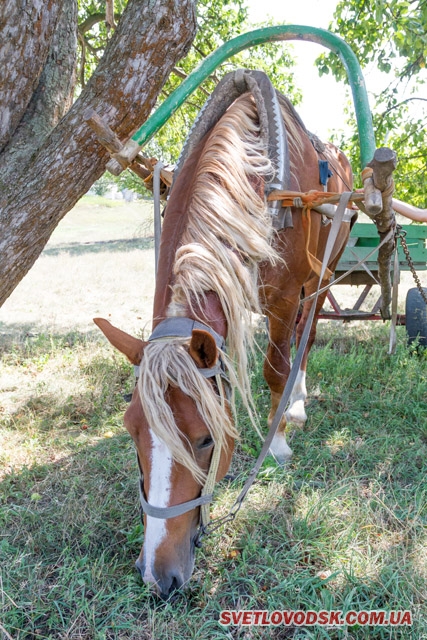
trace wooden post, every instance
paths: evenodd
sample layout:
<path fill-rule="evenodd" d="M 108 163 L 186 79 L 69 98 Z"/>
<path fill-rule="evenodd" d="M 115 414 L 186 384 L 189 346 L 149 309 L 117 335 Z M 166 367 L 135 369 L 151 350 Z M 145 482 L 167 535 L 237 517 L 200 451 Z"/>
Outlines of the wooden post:
<path fill-rule="evenodd" d="M 397 157 L 395 152 L 388 148 L 383 147 L 376 150 L 373 159 L 367 166 L 373 169 L 373 179 L 374 187 L 380 191 L 382 196 L 382 211 L 375 216 L 375 221 L 379 232 L 387 232 L 394 223 L 394 213 L 392 207 L 392 196 L 394 191 L 393 172 L 397 165 Z"/>
<path fill-rule="evenodd" d="M 380 191 L 382 200 L 382 209 L 374 218 L 381 240 L 396 225 L 392 202 L 392 198 L 394 190 L 393 172 L 397 164 L 397 160 L 396 153 L 389 148 L 383 147 L 376 150 L 373 159 L 367 166 L 373 170 L 372 179 L 374 187 Z M 381 315 L 383 319 L 390 319 L 390 306 L 392 293 L 390 271 L 391 273 L 391 261 L 396 239 L 392 238 L 380 248 L 378 253 L 379 277 L 382 292 Z"/>
<path fill-rule="evenodd" d="M 123 145 L 117 136 L 98 114 L 92 109 L 88 109 L 85 114 L 85 118 L 90 127 L 94 130 L 99 141 L 112 155 L 122 151 Z M 133 171 L 143 180 L 144 180 L 151 175 L 151 171 L 134 162 L 129 168 Z M 123 167 L 120 167 L 120 171 L 114 175 L 119 175 L 123 171 Z"/>

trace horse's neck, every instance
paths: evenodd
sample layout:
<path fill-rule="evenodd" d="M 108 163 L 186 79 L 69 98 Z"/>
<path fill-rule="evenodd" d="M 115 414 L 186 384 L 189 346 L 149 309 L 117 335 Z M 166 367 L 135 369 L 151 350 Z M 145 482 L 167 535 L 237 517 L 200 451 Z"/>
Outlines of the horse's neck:
<path fill-rule="evenodd" d="M 173 271 L 176 251 L 180 244 L 180 240 L 188 222 L 188 207 L 191 194 L 192 177 L 194 173 L 201 154 L 203 150 L 205 141 L 203 140 L 196 148 L 185 164 L 174 186 L 166 208 L 161 236 L 158 271 L 156 279 L 153 314 L 153 328 L 163 319 L 167 317 L 172 295 Z"/>
<path fill-rule="evenodd" d="M 213 292 L 207 292 L 204 300 L 198 306 L 195 302 L 192 309 L 171 304 L 173 279 L 173 270 L 177 248 L 179 247 L 182 235 L 188 223 L 188 207 L 191 194 L 192 177 L 204 148 L 205 140 L 202 140 L 186 162 L 175 184 L 167 206 L 162 230 L 159 259 L 159 267 L 156 282 L 153 315 L 153 328 L 164 318 L 174 316 L 183 316 L 203 321 L 226 339 L 227 333 L 227 324 L 217 295 Z"/>
<path fill-rule="evenodd" d="M 226 338 L 228 329 L 224 313 L 217 295 L 217 294 L 211 291 L 206 293 L 205 299 L 198 305 L 194 304 L 193 309 L 187 309 L 187 317 L 201 321 L 208 325 L 220 335 Z"/>

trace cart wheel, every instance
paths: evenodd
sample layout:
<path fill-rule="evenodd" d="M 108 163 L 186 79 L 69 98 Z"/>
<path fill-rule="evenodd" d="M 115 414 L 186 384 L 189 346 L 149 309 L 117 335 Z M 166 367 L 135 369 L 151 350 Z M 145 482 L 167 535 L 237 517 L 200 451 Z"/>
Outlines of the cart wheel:
<path fill-rule="evenodd" d="M 412 288 L 407 292 L 406 303 L 406 329 L 408 337 L 408 344 L 410 344 L 418 337 L 420 346 L 427 346 L 427 306 L 417 288 Z M 427 287 L 422 290 L 427 294 Z"/>

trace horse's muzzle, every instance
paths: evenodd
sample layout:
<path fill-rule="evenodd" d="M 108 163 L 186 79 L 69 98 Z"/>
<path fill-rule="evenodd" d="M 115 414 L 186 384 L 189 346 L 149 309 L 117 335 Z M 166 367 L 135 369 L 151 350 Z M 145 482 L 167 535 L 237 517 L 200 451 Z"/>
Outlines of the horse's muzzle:
<path fill-rule="evenodd" d="M 171 598 L 172 594 L 182 587 L 188 580 L 191 575 L 194 564 L 194 560 L 188 576 L 184 576 L 184 574 L 178 567 L 173 567 L 159 571 L 153 571 L 148 579 L 147 577 L 145 564 L 139 557 L 135 564 L 135 566 L 141 575 L 144 582 L 153 586 L 158 596 L 163 600 L 167 600 Z"/>

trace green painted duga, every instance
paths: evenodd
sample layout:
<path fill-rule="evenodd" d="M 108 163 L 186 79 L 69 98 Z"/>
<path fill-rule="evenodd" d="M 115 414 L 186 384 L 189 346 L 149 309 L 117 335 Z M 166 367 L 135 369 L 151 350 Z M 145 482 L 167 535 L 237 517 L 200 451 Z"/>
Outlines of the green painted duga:
<path fill-rule="evenodd" d="M 339 56 L 346 69 L 352 92 L 358 128 L 362 168 L 372 159 L 376 148 L 370 108 L 363 75 L 358 61 L 352 49 L 338 36 L 326 30 L 303 25 L 282 25 L 257 29 L 236 37 L 225 43 L 203 61 L 160 106 L 141 127 L 134 135 L 132 139 L 141 147 L 145 145 L 166 122 L 169 118 L 216 68 L 228 58 L 247 48 L 268 42 L 291 40 L 304 40 L 318 43 L 328 48 Z"/>

